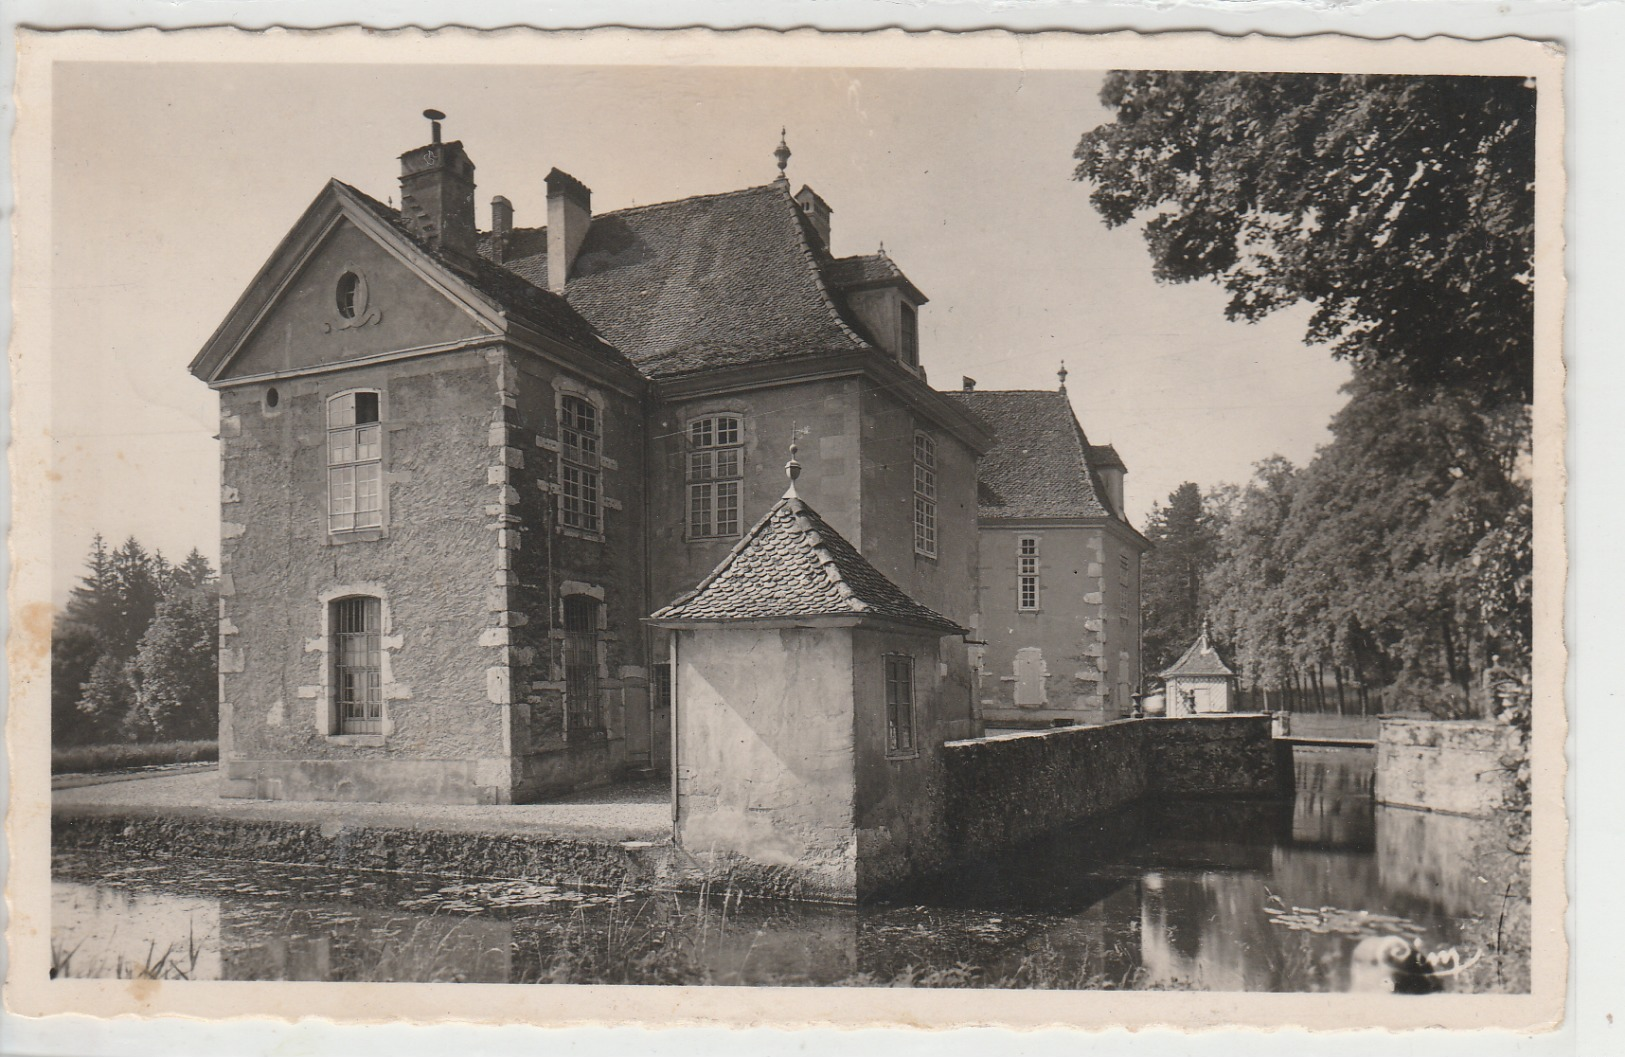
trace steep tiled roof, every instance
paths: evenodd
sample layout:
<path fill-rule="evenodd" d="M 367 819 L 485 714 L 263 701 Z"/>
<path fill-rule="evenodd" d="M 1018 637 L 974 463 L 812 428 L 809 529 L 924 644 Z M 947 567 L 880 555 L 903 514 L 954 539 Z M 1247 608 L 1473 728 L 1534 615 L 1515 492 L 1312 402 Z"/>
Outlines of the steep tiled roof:
<path fill-rule="evenodd" d="M 998 439 L 979 464 L 979 514 L 984 517 L 1121 517 L 1108 509 L 1107 493 L 1089 459 L 1090 447 L 1063 391 L 958 391 L 948 394 L 993 426 Z"/>
<path fill-rule="evenodd" d="M 808 236 L 800 210 L 784 186 L 776 184 L 611 212 L 594 216 L 565 287 L 567 301 L 649 376 L 670 376 L 713 367 L 869 348 L 841 317 L 822 273 L 826 258 Z M 502 266 L 539 287 L 546 285 L 545 229 L 519 229 L 509 234 Z M 497 240 L 489 235 L 482 238 L 482 252 L 494 258 Z"/>
<path fill-rule="evenodd" d="M 934 629 L 946 634 L 961 633 L 966 629 L 916 601 L 876 569 L 805 502 L 791 495 L 779 500 L 767 514 L 699 585 L 653 615 L 654 620 L 718 622 L 832 616 L 875 616 Z"/>
<path fill-rule="evenodd" d="M 587 349 L 595 350 L 606 358 L 630 366 L 626 357 L 606 341 L 595 328 L 562 298 L 482 258 L 471 260 L 439 252 L 419 239 L 399 211 L 383 204 L 350 185 L 335 181 L 381 219 L 392 225 L 415 244 L 420 251 L 457 275 L 504 310 Z"/>
<path fill-rule="evenodd" d="M 1197 639 L 1174 664 L 1159 674 L 1164 678 L 1179 676 L 1235 676 L 1234 672 L 1225 664 L 1215 648 L 1209 643 L 1208 630 L 1205 625 Z"/>

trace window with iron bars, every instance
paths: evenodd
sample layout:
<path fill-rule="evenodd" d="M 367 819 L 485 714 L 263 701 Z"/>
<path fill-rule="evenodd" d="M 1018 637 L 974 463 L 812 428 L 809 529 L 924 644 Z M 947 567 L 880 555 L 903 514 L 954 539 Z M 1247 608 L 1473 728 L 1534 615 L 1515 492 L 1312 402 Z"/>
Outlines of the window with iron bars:
<path fill-rule="evenodd" d="M 690 424 L 687 468 L 689 507 L 689 534 L 691 538 L 725 537 L 738 535 L 740 531 L 740 500 L 743 472 L 743 440 L 741 418 L 731 415 L 720 415 L 696 420 Z"/>
<path fill-rule="evenodd" d="M 914 681 L 914 662 L 911 656 L 887 654 L 884 659 L 885 699 L 887 730 L 887 753 L 897 755 L 915 753 Z"/>
<path fill-rule="evenodd" d="M 937 485 L 934 440 L 924 433 L 916 433 L 914 440 L 914 545 L 916 553 L 929 557 L 937 556 Z"/>
<path fill-rule="evenodd" d="M 599 687 L 598 636 L 599 601 L 587 595 L 568 595 L 563 600 L 564 643 L 564 661 L 567 737 L 589 737 L 603 733 Z"/>
<path fill-rule="evenodd" d="M 602 528 L 601 501 L 601 422 L 598 409 L 588 401 L 574 396 L 563 396 L 560 409 L 561 470 L 561 518 L 564 527 L 597 534 Z"/>
<path fill-rule="evenodd" d="M 372 597 L 349 597 L 330 603 L 330 619 L 334 696 L 337 714 L 337 732 L 343 734 L 383 734 L 380 632 L 380 600 Z"/>

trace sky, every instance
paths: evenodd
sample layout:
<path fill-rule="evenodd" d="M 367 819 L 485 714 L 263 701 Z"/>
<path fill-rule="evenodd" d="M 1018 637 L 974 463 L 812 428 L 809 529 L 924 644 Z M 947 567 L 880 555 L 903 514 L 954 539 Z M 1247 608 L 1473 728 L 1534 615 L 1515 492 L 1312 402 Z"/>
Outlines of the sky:
<path fill-rule="evenodd" d="M 482 227 L 493 195 L 508 197 L 521 227 L 544 223 L 546 172 L 555 165 L 590 185 L 597 212 L 768 183 L 777 174 L 773 151 L 786 127 L 792 186 L 810 185 L 833 206 L 832 244 L 838 256 L 885 249 L 931 301 L 920 314 L 922 361 L 934 386 L 953 390 L 967 374 L 983 389 L 1052 388 L 1064 360 L 1069 396 L 1092 443 L 1113 443 L 1127 464 L 1126 505 L 1135 524 L 1182 482 L 1245 482 L 1255 462 L 1277 453 L 1301 464 L 1322 443 L 1349 369 L 1301 341 L 1308 309 L 1286 310 L 1256 325 L 1224 320 L 1225 293 L 1212 283 L 1157 284 L 1138 228 L 1106 229 L 1071 173 L 1079 135 L 1111 117 L 1097 102 L 1098 72 L 725 67 L 568 67 L 259 65 L 237 64 L 58 64 L 53 99 L 52 425 L 55 457 L 53 592 L 59 604 L 77 578 L 94 531 L 116 541 L 131 534 L 177 560 L 194 546 L 215 559 L 219 523 L 216 396 L 185 369 L 287 231 L 331 176 L 398 200 L 398 155 L 428 140 L 424 108 L 444 110 L 446 138 L 461 140 L 475 163 Z"/>

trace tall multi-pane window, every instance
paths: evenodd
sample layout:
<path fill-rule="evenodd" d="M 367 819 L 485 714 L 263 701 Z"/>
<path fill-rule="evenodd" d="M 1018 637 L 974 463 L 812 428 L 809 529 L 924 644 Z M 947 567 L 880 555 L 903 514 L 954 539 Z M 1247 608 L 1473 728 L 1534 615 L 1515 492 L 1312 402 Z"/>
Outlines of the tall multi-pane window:
<path fill-rule="evenodd" d="M 328 457 L 329 532 L 341 532 L 382 527 L 383 522 L 382 451 L 379 393 L 361 390 L 334 397 L 328 403 L 327 443 Z"/>
<path fill-rule="evenodd" d="M 688 461 L 689 535 L 694 538 L 735 536 L 740 532 L 740 499 L 743 471 L 742 425 L 739 416 L 719 415 L 690 422 Z"/>
<path fill-rule="evenodd" d="M 900 304 L 901 312 L 901 341 L 903 362 L 912 367 L 917 367 L 920 363 L 917 309 L 911 304 L 904 302 Z"/>
<path fill-rule="evenodd" d="M 593 533 L 601 532 L 601 420 L 597 407 L 582 398 L 567 395 L 562 398 L 560 412 L 561 468 L 561 516 L 565 527 Z"/>
<path fill-rule="evenodd" d="M 916 433 L 914 439 L 914 544 L 916 553 L 934 558 L 937 553 L 937 488 L 935 446 L 931 437 L 923 433 Z"/>
<path fill-rule="evenodd" d="M 887 727 L 887 753 L 906 754 L 915 752 L 913 658 L 906 655 L 884 655 L 885 702 Z"/>
<path fill-rule="evenodd" d="M 337 732 L 344 734 L 382 734 L 382 710 L 380 628 L 380 601 L 371 597 L 349 597 L 330 602 L 331 655 L 333 659 L 334 697 L 338 719 Z"/>
<path fill-rule="evenodd" d="M 1023 610 L 1038 610 L 1040 606 L 1039 543 L 1037 537 L 1021 536 L 1018 545 L 1018 609 Z"/>
<path fill-rule="evenodd" d="M 583 595 L 569 595 L 563 599 L 565 692 L 567 733 L 581 736 L 601 729 L 597 652 L 599 603 L 594 597 Z"/>

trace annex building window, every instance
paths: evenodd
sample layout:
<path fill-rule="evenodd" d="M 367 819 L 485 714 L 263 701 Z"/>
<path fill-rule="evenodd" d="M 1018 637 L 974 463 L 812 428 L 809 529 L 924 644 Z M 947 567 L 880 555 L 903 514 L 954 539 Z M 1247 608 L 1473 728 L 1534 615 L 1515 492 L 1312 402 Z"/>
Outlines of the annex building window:
<path fill-rule="evenodd" d="M 330 602 L 331 655 L 333 659 L 333 686 L 339 734 L 379 734 L 383 733 L 380 633 L 380 600 L 372 597 L 349 597 Z"/>
<path fill-rule="evenodd" d="M 912 754 L 915 750 L 914 683 L 914 662 L 911 656 L 889 654 L 884 656 L 885 699 L 887 732 L 886 750 L 890 754 Z"/>
<path fill-rule="evenodd" d="M 1040 607 L 1039 541 L 1036 536 L 1021 536 L 1018 542 L 1018 610 L 1037 611 Z"/>
<path fill-rule="evenodd" d="M 696 420 L 690 423 L 687 473 L 688 481 L 689 533 L 692 538 L 736 536 L 740 531 L 740 499 L 743 471 L 742 422 L 737 415 L 719 415 Z"/>
<path fill-rule="evenodd" d="M 580 397 L 565 395 L 561 399 L 560 416 L 561 450 L 561 515 L 564 527 L 592 533 L 601 532 L 601 418 L 597 407 Z"/>
<path fill-rule="evenodd" d="M 585 735 L 601 730 L 601 719 L 598 669 L 598 627 L 599 603 L 595 598 L 585 595 L 568 595 L 563 599 L 565 692 L 567 733 L 573 735 Z"/>
<path fill-rule="evenodd" d="M 903 301 L 900 306 L 902 359 L 909 367 L 918 367 L 920 362 L 918 324 L 917 310 L 915 306 Z"/>
<path fill-rule="evenodd" d="M 329 532 L 342 532 L 383 527 L 382 442 L 379 393 L 375 391 L 357 391 L 333 397 L 328 403 L 327 442 L 328 458 Z"/>
<path fill-rule="evenodd" d="M 916 433 L 914 439 L 914 503 L 913 522 L 915 551 L 922 556 L 935 557 L 937 553 L 937 485 L 935 447 L 933 439 L 924 433 Z"/>

